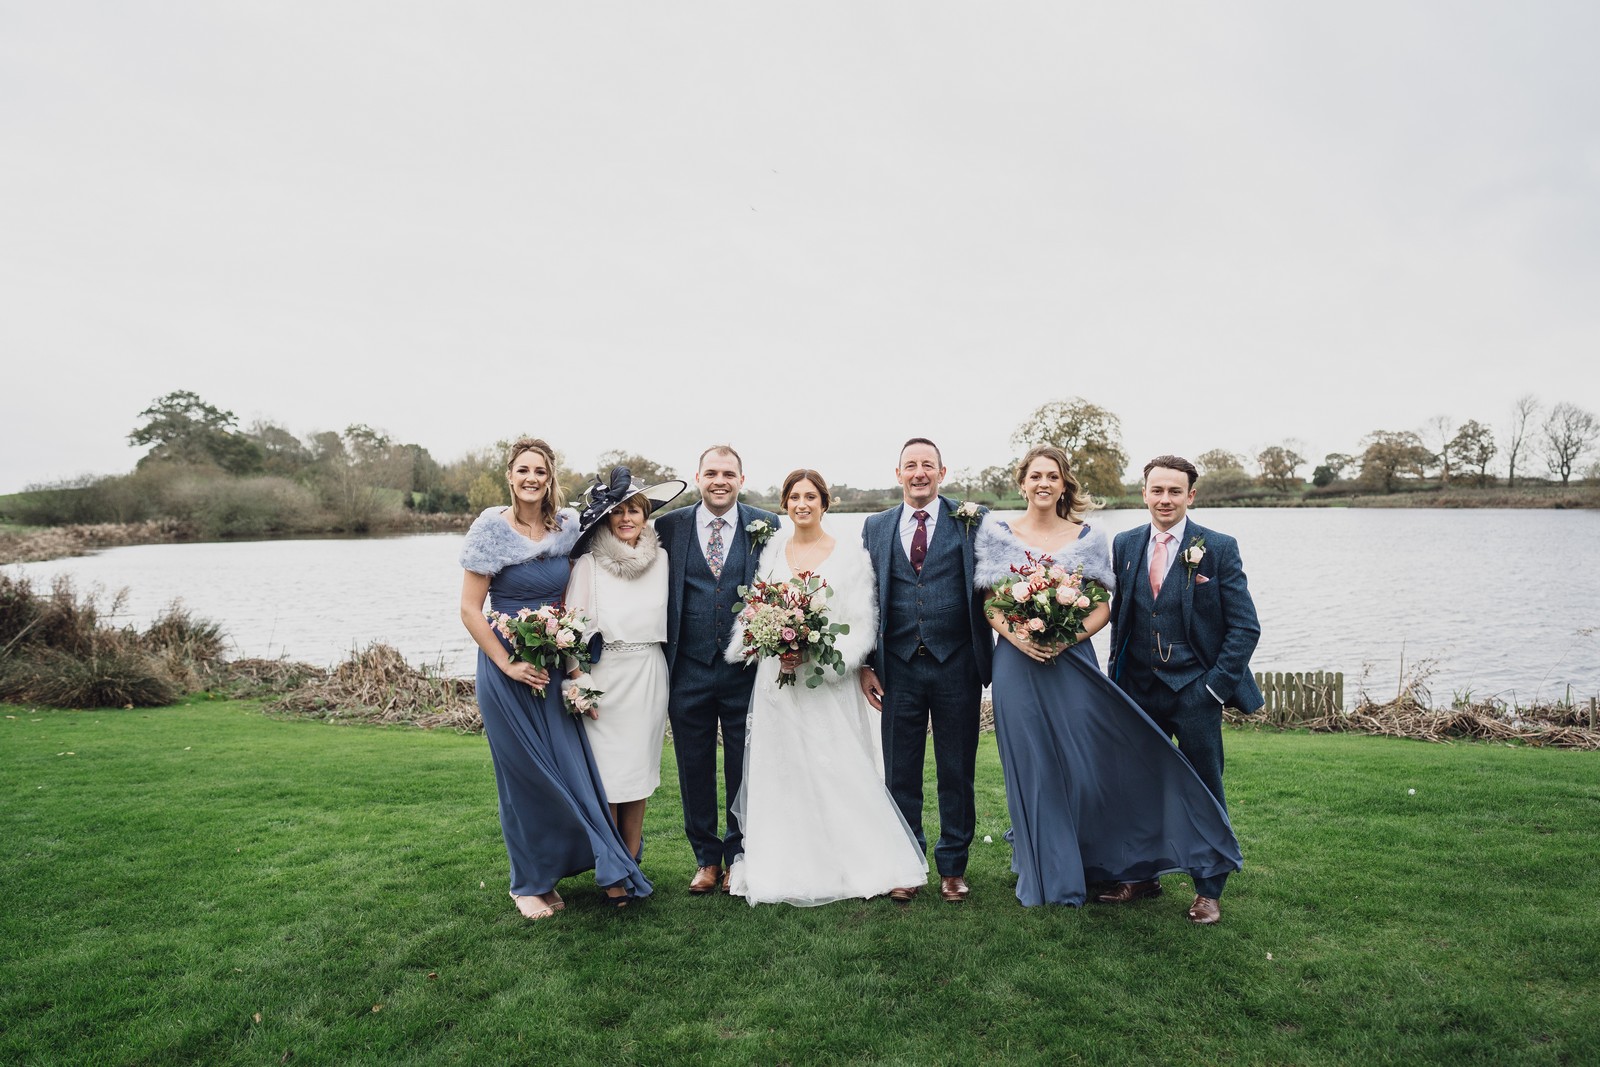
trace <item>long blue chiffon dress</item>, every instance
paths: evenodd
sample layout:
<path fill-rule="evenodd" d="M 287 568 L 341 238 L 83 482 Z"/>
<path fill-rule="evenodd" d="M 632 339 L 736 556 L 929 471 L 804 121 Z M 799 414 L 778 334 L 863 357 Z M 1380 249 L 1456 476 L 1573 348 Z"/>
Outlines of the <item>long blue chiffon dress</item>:
<path fill-rule="evenodd" d="M 510 892 L 516 895 L 540 895 L 553 891 L 561 878 L 592 870 L 600 887 L 622 885 L 632 897 L 648 896 L 653 889 L 612 824 L 601 779 L 582 725 L 564 707 L 556 669 L 543 697 L 532 688 L 508 678 L 480 648 L 477 661 L 476 692 L 495 771 L 501 825 L 510 863 Z M 561 529 L 534 543 L 512 530 L 497 507 L 483 511 L 469 532 L 460 558 L 464 569 L 489 576 L 489 609 L 514 614 L 521 608 L 537 609 L 562 598 L 570 571 L 568 555 L 577 536 L 578 513 L 566 508 L 560 513 Z"/>
<path fill-rule="evenodd" d="M 1141 881 L 1179 871 L 1206 877 L 1240 869 L 1242 857 L 1226 813 L 1163 731 L 1102 672 L 1092 646 L 1084 641 L 1043 664 L 1030 660 L 1005 639 L 996 640 L 992 688 L 996 736 L 1006 787 L 1017 897 L 1024 906 L 1046 904 L 1083 905 L 1090 884 Z M 976 582 L 982 590 L 1011 575 L 1010 566 L 1024 564 L 1026 547 L 1002 520 L 988 516 L 976 540 Z M 1109 544 L 1103 534 L 1085 525 L 1076 543 L 1055 554 L 1055 562 L 1071 571 L 1082 564 L 1084 575 L 1115 591 Z"/>

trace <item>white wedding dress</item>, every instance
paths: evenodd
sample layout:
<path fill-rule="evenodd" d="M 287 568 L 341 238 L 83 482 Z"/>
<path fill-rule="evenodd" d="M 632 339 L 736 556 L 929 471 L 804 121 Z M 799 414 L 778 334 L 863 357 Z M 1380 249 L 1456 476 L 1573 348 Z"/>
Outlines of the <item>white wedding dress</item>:
<path fill-rule="evenodd" d="M 748 716 L 743 783 L 734 804 L 744 833 L 744 854 L 730 868 L 730 891 L 750 902 L 816 906 L 843 899 L 874 897 L 900 886 L 920 886 L 926 881 L 927 861 L 884 784 L 879 713 L 870 707 L 858 686 L 859 667 L 872 647 L 877 633 L 876 587 L 869 558 L 860 542 L 843 538 L 815 569 L 835 592 L 823 608 L 831 621 L 848 623 L 851 631 L 836 641 L 848 670 L 841 676 L 830 667 L 816 689 L 805 686 L 812 664 L 802 663 L 796 685 L 779 688 L 777 659 L 765 659 L 746 669 L 758 671 Z M 792 578 L 784 550 L 792 531 L 786 526 L 763 548 L 760 578 L 770 581 Z M 737 624 L 726 657 L 739 662 L 743 628 Z"/>

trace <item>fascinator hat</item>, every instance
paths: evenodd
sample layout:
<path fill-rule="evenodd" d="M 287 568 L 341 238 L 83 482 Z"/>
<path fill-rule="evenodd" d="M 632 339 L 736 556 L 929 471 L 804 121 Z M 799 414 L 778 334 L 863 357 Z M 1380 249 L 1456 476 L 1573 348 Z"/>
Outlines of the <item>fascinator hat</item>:
<path fill-rule="evenodd" d="M 630 469 L 625 466 L 614 466 L 605 482 L 597 478 L 585 489 L 585 502 L 579 517 L 579 538 L 571 554 L 575 556 L 584 550 L 590 537 L 616 507 L 637 495 L 643 494 L 649 503 L 651 514 L 675 499 L 687 489 L 687 483 L 679 478 L 647 486 L 633 479 Z"/>

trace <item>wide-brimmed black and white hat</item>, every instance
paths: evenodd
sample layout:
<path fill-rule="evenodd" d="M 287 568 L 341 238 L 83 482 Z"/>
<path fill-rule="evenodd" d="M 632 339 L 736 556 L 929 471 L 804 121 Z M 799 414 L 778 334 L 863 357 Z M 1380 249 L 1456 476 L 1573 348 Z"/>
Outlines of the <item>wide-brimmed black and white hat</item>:
<path fill-rule="evenodd" d="M 649 502 L 652 514 L 687 490 L 687 483 L 679 478 L 650 485 L 635 481 L 627 466 L 616 466 L 611 469 L 608 480 L 603 483 L 597 478 L 585 490 L 585 502 L 580 514 L 580 537 L 572 552 L 575 557 L 586 546 L 587 540 L 617 506 L 637 495 L 643 494 Z"/>

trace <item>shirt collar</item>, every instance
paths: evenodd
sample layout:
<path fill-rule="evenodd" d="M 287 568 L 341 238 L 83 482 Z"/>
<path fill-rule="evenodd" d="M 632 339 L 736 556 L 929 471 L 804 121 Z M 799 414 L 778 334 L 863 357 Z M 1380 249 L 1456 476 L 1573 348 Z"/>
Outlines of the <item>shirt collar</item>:
<path fill-rule="evenodd" d="M 1186 514 L 1183 519 L 1171 529 L 1166 532 L 1172 535 L 1174 539 L 1169 546 L 1175 548 L 1181 545 L 1187 529 L 1188 521 Z M 1158 532 L 1152 522 L 1147 544 L 1153 547 Z"/>
<path fill-rule="evenodd" d="M 712 521 L 717 517 L 701 502 L 697 507 L 697 524 L 701 529 L 710 530 Z M 737 524 L 738 516 L 738 506 L 736 502 L 722 517 L 728 524 L 729 528 Z"/>

